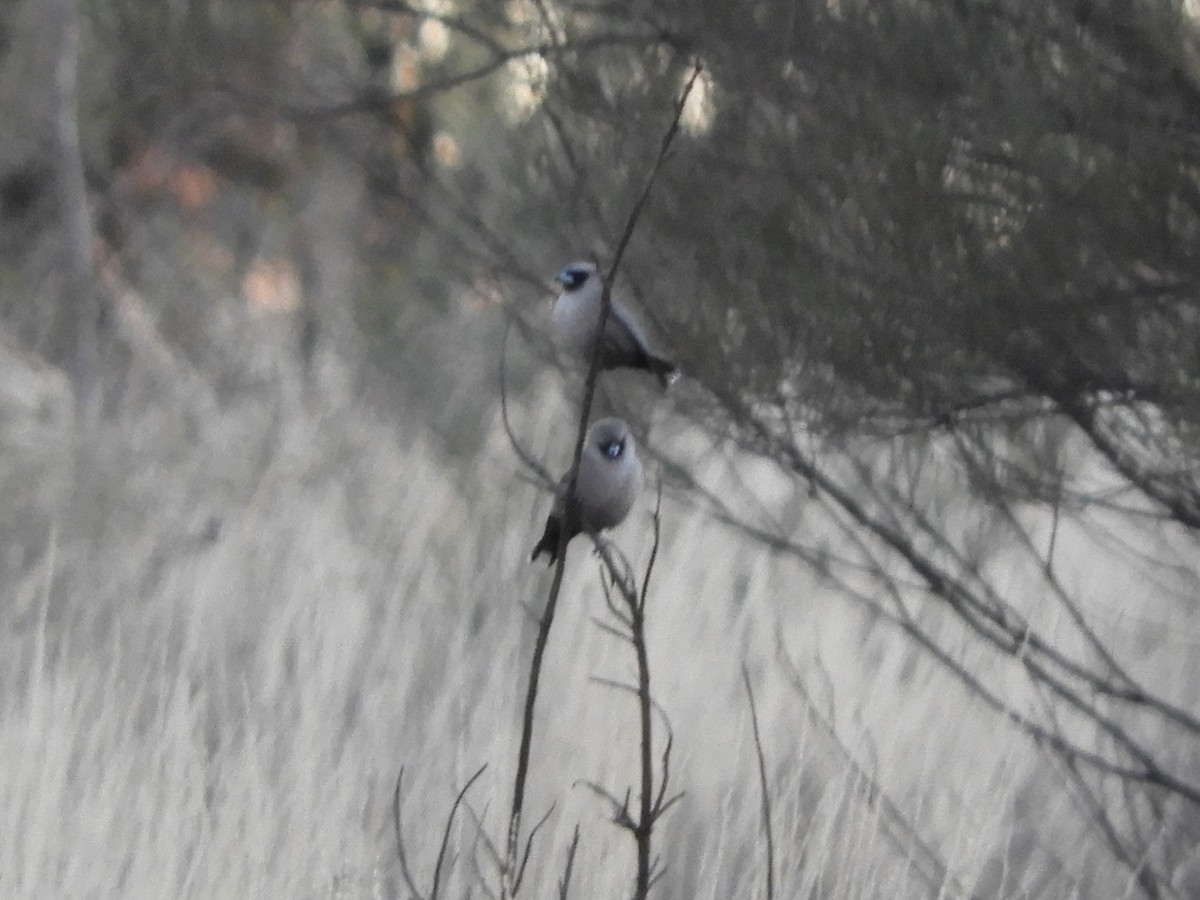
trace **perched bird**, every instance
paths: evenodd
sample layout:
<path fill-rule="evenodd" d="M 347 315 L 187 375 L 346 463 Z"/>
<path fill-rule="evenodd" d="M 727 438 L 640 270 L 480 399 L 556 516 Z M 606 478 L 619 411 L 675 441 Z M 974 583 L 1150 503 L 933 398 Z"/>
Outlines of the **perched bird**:
<path fill-rule="evenodd" d="M 594 262 L 574 262 L 564 267 L 555 278 L 563 287 L 555 302 L 552 314 L 552 325 L 555 342 L 563 352 L 587 362 L 591 360 L 601 313 L 603 288 L 602 279 Z M 665 388 L 677 376 L 677 367 L 670 361 L 651 351 L 643 334 L 626 309 L 613 299 L 605 326 L 600 361 L 601 369 L 625 368 L 644 369 L 656 375 Z"/>
<path fill-rule="evenodd" d="M 615 526 L 625 519 L 643 486 L 643 471 L 629 427 L 623 420 L 611 418 L 597 421 L 589 428 L 580 460 L 574 501 L 568 509 L 566 502 L 571 473 L 564 476 L 558 485 L 555 502 L 548 517 L 543 535 L 533 550 L 530 561 L 535 561 L 542 552 L 548 553 L 551 565 L 556 561 L 560 536 L 565 529 L 567 543 L 581 532 L 596 533 Z"/>

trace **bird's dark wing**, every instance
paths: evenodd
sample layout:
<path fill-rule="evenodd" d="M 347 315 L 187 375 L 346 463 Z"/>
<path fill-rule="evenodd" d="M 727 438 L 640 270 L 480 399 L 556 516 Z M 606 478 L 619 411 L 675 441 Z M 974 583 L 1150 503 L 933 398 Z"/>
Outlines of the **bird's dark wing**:
<path fill-rule="evenodd" d="M 674 363 L 650 350 L 643 333 L 636 323 L 625 309 L 614 304 L 611 308 L 609 321 L 606 326 L 603 364 L 605 368 L 629 367 L 648 370 L 657 376 L 664 387 L 668 386 L 678 373 Z"/>
<path fill-rule="evenodd" d="M 625 309 L 613 303 L 605 332 L 606 350 L 634 363 L 648 356 L 649 354 L 645 337 L 636 323 Z"/>

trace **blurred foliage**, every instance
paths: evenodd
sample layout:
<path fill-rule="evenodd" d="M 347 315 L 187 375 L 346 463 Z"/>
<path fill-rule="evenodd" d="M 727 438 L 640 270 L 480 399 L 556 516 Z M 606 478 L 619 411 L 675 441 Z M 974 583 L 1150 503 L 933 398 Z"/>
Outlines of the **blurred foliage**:
<path fill-rule="evenodd" d="M 544 105 L 509 142 L 514 189 L 504 199 L 541 221 L 569 245 L 614 235 L 645 163 L 691 52 L 706 64 L 714 113 L 710 128 L 677 151 L 643 226 L 631 271 L 694 376 L 709 384 L 841 430 L 885 415 L 934 419 L 1009 392 L 1069 400 L 1114 393 L 1159 403 L 1173 423 L 1194 423 L 1197 410 L 1195 303 L 1197 204 L 1194 135 L 1198 123 L 1196 28 L 1179 3 L 1098 4 L 902 3 L 655 5 L 654 23 L 689 53 L 614 51 L 600 65 L 551 60 L 544 87 Z M 563 40 L 631 22 L 645 6 L 606 5 L 606 17 L 564 14 Z"/>
<path fill-rule="evenodd" d="M 687 371 L 718 401 L 708 411 L 779 434 L 929 433 L 964 419 L 1000 422 L 1067 412 L 1104 450 L 1161 465 L 1168 444 L 1195 455 L 1199 388 L 1195 248 L 1200 213 L 1194 138 L 1200 113 L 1200 43 L 1184 3 L 509 3 L 510 21 L 500 26 L 490 16 L 477 24 L 519 58 L 502 72 L 510 89 L 503 111 L 510 122 L 502 143 L 492 139 L 492 119 L 457 120 L 464 164 L 426 186 L 428 203 L 447 204 L 442 223 L 476 258 L 454 256 L 453 269 L 483 266 L 517 277 L 514 297 L 528 296 L 532 272 L 549 272 L 566 259 L 611 252 L 693 58 L 705 64 L 703 112 L 657 184 L 622 275 Z M 1121 437 L 1121 412 L 1153 405 L 1157 427 L 1131 444 Z M 1170 494 L 1198 511 L 1200 491 L 1193 479 L 1171 486 Z M 463 3 L 457 41 L 476 46 L 467 23 L 478 11 Z"/>

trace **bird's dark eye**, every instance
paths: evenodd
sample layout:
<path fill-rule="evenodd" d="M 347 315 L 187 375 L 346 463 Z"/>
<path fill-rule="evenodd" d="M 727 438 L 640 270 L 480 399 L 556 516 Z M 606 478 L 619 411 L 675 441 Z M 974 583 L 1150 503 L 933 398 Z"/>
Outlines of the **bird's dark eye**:
<path fill-rule="evenodd" d="M 558 279 L 567 289 L 572 290 L 577 289 L 586 282 L 588 278 L 588 273 L 584 270 L 579 268 L 569 267 L 562 270 L 559 274 Z"/>
<path fill-rule="evenodd" d="M 624 441 L 610 441 L 602 446 L 602 451 L 608 458 L 613 459 L 619 458 L 622 454 L 624 449 Z"/>

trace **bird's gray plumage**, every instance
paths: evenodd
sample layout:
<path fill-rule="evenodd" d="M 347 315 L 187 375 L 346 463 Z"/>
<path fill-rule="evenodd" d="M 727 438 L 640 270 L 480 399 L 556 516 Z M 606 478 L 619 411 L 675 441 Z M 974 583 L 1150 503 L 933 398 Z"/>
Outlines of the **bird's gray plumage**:
<path fill-rule="evenodd" d="M 555 342 L 564 353 L 589 363 L 597 335 L 602 305 L 603 286 L 602 279 L 594 262 L 573 262 L 563 268 L 555 278 L 563 286 L 553 308 L 552 323 Z M 669 385 L 677 373 L 676 365 L 651 351 L 644 335 L 626 309 L 613 299 L 604 331 L 600 363 L 601 369 L 626 368 L 644 369 L 656 375 L 665 387 Z"/>
<path fill-rule="evenodd" d="M 557 488 L 555 502 L 548 517 L 543 535 L 533 550 L 530 560 L 536 560 L 541 553 L 548 552 L 550 564 L 556 561 L 560 537 L 565 528 L 567 542 L 582 532 L 596 533 L 615 526 L 626 518 L 643 486 L 643 471 L 629 427 L 623 420 L 611 418 L 597 421 L 588 430 L 580 461 L 574 501 L 568 509 L 566 499 L 571 473 L 564 475 Z"/>

